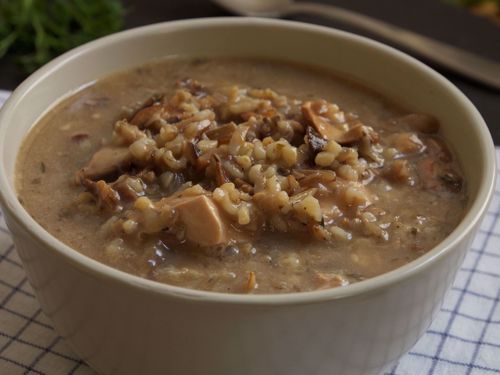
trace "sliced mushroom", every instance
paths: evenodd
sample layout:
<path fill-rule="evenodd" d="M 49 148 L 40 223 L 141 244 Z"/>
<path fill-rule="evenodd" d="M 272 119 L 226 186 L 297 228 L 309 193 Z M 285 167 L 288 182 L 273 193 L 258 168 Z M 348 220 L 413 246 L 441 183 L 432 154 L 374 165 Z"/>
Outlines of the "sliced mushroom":
<path fill-rule="evenodd" d="M 103 147 L 94 154 L 86 167 L 85 167 L 78 172 L 78 178 L 82 177 L 94 180 L 106 177 L 120 171 L 125 170 L 129 167 L 132 161 L 132 155 L 127 147 Z"/>
<path fill-rule="evenodd" d="M 197 162 L 200 156 L 202 155 L 201 152 L 197 146 L 195 141 L 190 141 L 186 143 L 185 155 L 187 159 L 191 165 L 197 165 Z"/>
<path fill-rule="evenodd" d="M 326 101 L 322 100 L 316 101 L 309 101 L 305 102 L 302 106 L 302 113 L 305 119 L 323 138 L 331 140 L 331 139 L 336 140 L 342 137 L 344 131 L 331 124 L 329 120 L 325 117 L 321 115 L 321 112 L 326 105 Z"/>
<path fill-rule="evenodd" d="M 145 169 L 141 171 L 134 177 L 136 177 L 140 179 L 146 184 L 150 184 L 156 181 L 156 175 L 154 171 Z"/>
<path fill-rule="evenodd" d="M 141 179 L 136 177 L 135 178 L 128 175 L 122 175 L 111 185 L 114 190 L 118 193 L 121 199 L 129 201 L 134 201 L 139 197 L 144 195 L 145 185 Z"/>
<path fill-rule="evenodd" d="M 371 137 L 367 134 L 362 137 L 359 143 L 358 149 L 358 153 L 367 160 L 371 160 L 376 163 L 380 166 L 383 166 L 384 160 L 376 149 L 373 141 Z"/>
<path fill-rule="evenodd" d="M 200 136 L 212 123 L 210 119 L 203 119 L 201 120 L 196 120 L 192 122 L 183 124 L 177 127 L 183 132 L 185 138 L 198 141 Z"/>
<path fill-rule="evenodd" d="M 126 119 L 120 120 L 115 123 L 114 128 L 114 136 L 119 139 L 121 143 L 125 145 L 129 145 L 141 138 L 143 138 L 147 136 L 144 131 L 141 131 L 137 126 L 130 123 Z"/>
<path fill-rule="evenodd" d="M 220 156 L 216 154 L 213 154 L 212 158 L 213 158 L 215 165 L 215 172 L 216 182 L 217 186 L 221 186 L 225 183 L 230 182 L 230 180 L 222 164 L 222 162 Z"/>
<path fill-rule="evenodd" d="M 195 164 L 198 171 L 203 171 L 213 160 L 213 156 L 217 150 L 213 149 L 211 150 L 205 151 L 204 153 L 199 156 L 196 160 L 196 164 Z"/>
<path fill-rule="evenodd" d="M 120 196 L 117 191 L 112 188 L 112 187 L 102 180 L 95 182 L 89 179 L 83 179 L 82 184 L 90 193 L 96 197 L 98 207 L 104 210 L 109 212 L 113 212 L 120 211 L 122 208 L 120 204 Z"/>
<path fill-rule="evenodd" d="M 331 123 L 329 119 L 321 115 L 321 112 L 326 103 L 323 99 L 319 101 L 307 101 L 302 106 L 302 112 L 305 119 L 324 139 L 333 140 L 343 145 L 354 143 L 360 140 L 363 136 L 368 135 L 371 137 L 374 142 L 378 140 L 378 135 L 371 128 L 359 123 L 346 130 L 338 127 Z"/>
<path fill-rule="evenodd" d="M 323 150 L 327 143 L 327 142 L 313 127 L 309 126 L 308 126 L 306 131 L 306 135 L 305 140 L 308 145 L 312 155 L 315 156 L 315 155 Z"/>
<path fill-rule="evenodd" d="M 244 180 L 240 178 L 236 178 L 234 181 L 235 184 L 238 189 L 244 192 L 249 194 L 253 194 L 254 192 L 254 187 Z"/>
<path fill-rule="evenodd" d="M 160 102 L 156 102 L 151 105 L 142 108 L 137 111 L 130 119 L 130 123 L 139 127 L 140 128 L 146 128 L 150 126 L 154 122 L 158 120 L 162 117 L 164 110 L 163 106 Z"/>
<path fill-rule="evenodd" d="M 209 130 L 204 133 L 208 138 L 212 140 L 217 140 L 221 144 L 226 144 L 230 141 L 233 134 L 237 127 L 234 122 L 228 123 Z"/>

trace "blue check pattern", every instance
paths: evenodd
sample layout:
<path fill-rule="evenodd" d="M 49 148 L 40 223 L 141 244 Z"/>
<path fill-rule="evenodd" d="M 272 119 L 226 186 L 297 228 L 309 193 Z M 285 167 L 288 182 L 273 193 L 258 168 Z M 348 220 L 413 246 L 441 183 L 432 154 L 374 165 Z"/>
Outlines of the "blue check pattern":
<path fill-rule="evenodd" d="M 386 375 L 475 375 L 500 374 L 500 185 L 497 184 L 495 195 L 480 230 L 473 243 L 436 319 L 427 332 L 419 341 Z M 0 375 L 97 375 L 85 363 L 74 355 L 62 339 L 53 330 L 51 324 L 42 312 L 28 283 L 0 210 Z M 0 104 L 7 95 L 0 91 Z M 497 159 L 500 165 L 500 149 L 497 149 Z"/>

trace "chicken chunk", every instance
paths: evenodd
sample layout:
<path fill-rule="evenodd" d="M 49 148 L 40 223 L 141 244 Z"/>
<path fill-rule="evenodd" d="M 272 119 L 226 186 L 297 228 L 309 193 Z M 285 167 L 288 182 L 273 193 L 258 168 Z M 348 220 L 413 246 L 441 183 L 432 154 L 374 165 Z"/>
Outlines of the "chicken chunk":
<path fill-rule="evenodd" d="M 193 197 L 180 198 L 171 205 L 176 209 L 179 219 L 185 227 L 187 240 L 202 246 L 212 246 L 228 242 L 228 226 L 212 199 L 205 195 L 201 195 Z"/>

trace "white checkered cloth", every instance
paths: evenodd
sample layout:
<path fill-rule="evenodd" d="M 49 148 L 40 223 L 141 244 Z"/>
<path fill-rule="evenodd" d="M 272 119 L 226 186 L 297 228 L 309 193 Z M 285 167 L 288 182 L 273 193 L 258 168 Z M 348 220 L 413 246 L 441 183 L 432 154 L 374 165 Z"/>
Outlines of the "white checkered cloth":
<path fill-rule="evenodd" d="M 415 346 L 387 375 L 459 375 L 500 374 L 500 182 L 496 188 L 495 196 L 480 229 L 437 318 L 426 333 Z M 64 341 L 53 331 L 51 324 L 42 312 L 26 279 L 23 269 L 0 211 L 0 374 L 11 375 L 97 375 L 68 349 Z M 0 104 L 7 96 L 7 92 L 0 92 Z M 500 165 L 500 147 L 496 152 Z"/>

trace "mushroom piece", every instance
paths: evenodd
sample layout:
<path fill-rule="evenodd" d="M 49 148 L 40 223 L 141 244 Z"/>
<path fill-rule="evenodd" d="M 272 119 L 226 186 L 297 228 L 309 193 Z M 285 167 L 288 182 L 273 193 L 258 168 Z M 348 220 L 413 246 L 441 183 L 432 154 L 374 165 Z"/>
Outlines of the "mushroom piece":
<path fill-rule="evenodd" d="M 212 140 L 217 140 L 221 144 L 226 144 L 230 141 L 233 134 L 237 127 L 234 121 L 226 124 L 216 127 L 205 132 L 205 134 L 208 138 Z"/>
<path fill-rule="evenodd" d="M 140 128 L 146 128 L 150 126 L 154 122 L 161 119 L 164 109 L 161 103 L 156 102 L 151 105 L 143 108 L 137 111 L 130 119 L 130 123 L 139 127 Z"/>
<path fill-rule="evenodd" d="M 375 148 L 373 143 L 368 135 L 364 135 L 361 139 L 359 143 L 358 151 L 359 155 L 363 157 L 367 160 L 371 160 L 381 166 L 383 165 L 384 161 L 383 157 L 377 152 Z"/>
<path fill-rule="evenodd" d="M 163 106 L 163 96 L 159 94 L 154 94 L 143 102 L 142 103 L 139 108 L 137 108 L 129 118 L 130 123 L 142 128 L 150 121 L 152 116 L 158 112 L 162 112 Z"/>
<path fill-rule="evenodd" d="M 306 101 L 302 106 L 302 113 L 305 119 L 323 138 L 336 140 L 341 137 L 345 131 L 338 128 L 330 123 L 329 119 L 321 115 L 321 111 L 325 108 L 326 102 L 323 100 L 319 100 L 317 101 Z"/>
<path fill-rule="evenodd" d="M 130 176 L 126 174 L 119 177 L 116 181 L 111 184 L 111 186 L 119 195 L 122 200 L 129 201 L 135 201 L 139 197 L 144 195 L 145 183 L 139 178 Z"/>
<path fill-rule="evenodd" d="M 177 127 L 183 133 L 185 138 L 192 140 L 199 140 L 200 135 L 213 123 L 208 119 L 204 119 L 198 120 L 194 119 L 194 121 L 190 122 L 182 123 L 178 123 Z M 183 121 L 189 121 L 189 119 Z"/>
<path fill-rule="evenodd" d="M 237 188 L 242 191 L 249 194 L 253 195 L 254 191 L 254 187 L 247 182 L 243 179 L 239 178 L 235 178 L 234 182 Z"/>
<path fill-rule="evenodd" d="M 327 142 L 313 127 L 309 126 L 308 125 L 306 132 L 305 142 L 307 143 L 312 154 L 314 156 L 323 150 L 327 143 Z"/>
<path fill-rule="evenodd" d="M 132 161 L 132 155 L 127 147 L 103 147 L 94 154 L 86 167 L 77 172 L 77 179 L 87 178 L 93 180 L 104 178 L 119 171 L 127 169 L 130 165 Z"/>
<path fill-rule="evenodd" d="M 233 134 L 236 129 L 236 125 L 234 122 L 230 122 L 230 123 L 219 126 L 215 128 L 209 130 L 205 132 L 205 134 L 209 139 L 216 140 L 221 144 L 229 143 Z"/>
<path fill-rule="evenodd" d="M 186 147 L 184 153 L 188 161 L 193 165 L 197 165 L 197 162 L 199 158 L 202 154 L 198 147 L 197 146 L 195 141 L 190 141 L 186 143 Z"/>
<path fill-rule="evenodd" d="M 222 162 L 220 156 L 216 154 L 213 154 L 213 158 L 215 165 L 215 172 L 216 182 L 217 186 L 221 186 L 225 183 L 230 182 L 230 180 L 222 164 Z"/>
<path fill-rule="evenodd" d="M 322 109 L 326 103 L 323 99 L 319 101 L 307 101 L 302 106 L 302 112 L 305 119 L 324 139 L 333 140 L 340 144 L 350 144 L 358 141 L 366 135 L 370 136 L 373 142 L 378 142 L 378 134 L 371 128 L 360 123 L 354 125 L 347 130 L 342 129 L 332 124 L 330 120 L 321 114 Z"/>
<path fill-rule="evenodd" d="M 96 197 L 98 207 L 104 210 L 110 212 L 114 212 L 119 211 L 123 208 L 120 204 L 120 196 L 117 191 L 112 188 L 112 187 L 102 180 L 95 182 L 89 179 L 83 179 L 82 184 L 90 193 Z"/>

